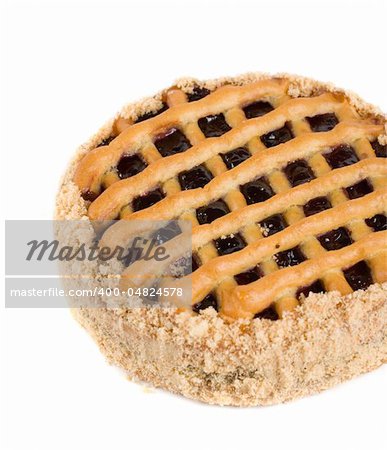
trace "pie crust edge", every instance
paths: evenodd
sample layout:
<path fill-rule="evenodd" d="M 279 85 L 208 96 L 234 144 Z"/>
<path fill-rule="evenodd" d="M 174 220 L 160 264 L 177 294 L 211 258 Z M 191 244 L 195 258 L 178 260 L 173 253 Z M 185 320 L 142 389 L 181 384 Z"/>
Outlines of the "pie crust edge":
<path fill-rule="evenodd" d="M 118 310 L 77 308 L 72 310 L 74 316 L 94 338 L 109 361 L 125 370 L 130 378 L 143 381 L 193 399 L 215 404 L 247 406 L 279 403 L 315 393 L 378 367 L 387 360 L 387 283 L 371 285 L 366 291 L 357 291 L 347 296 L 341 296 L 334 292 L 310 295 L 299 308 L 281 320 L 274 322 L 264 320 L 225 322 L 212 310 L 207 310 L 196 316 L 171 310 L 154 308 L 138 308 L 130 311 Z M 115 117 L 77 151 L 62 180 L 56 203 L 56 219 L 87 219 L 85 203 L 72 179 L 77 165 L 84 155 L 110 134 Z M 328 84 L 298 76 L 279 74 L 277 78 L 287 78 L 290 82 L 289 95 L 297 97 L 321 91 L 342 92 L 362 116 L 382 116 L 381 112 L 355 95 Z M 258 73 L 201 82 L 187 77 L 174 83 L 188 92 L 196 85 L 212 88 L 228 83 L 241 85 L 274 76 Z M 154 96 L 126 106 L 116 117 L 135 117 L 160 107 L 162 91 Z"/>

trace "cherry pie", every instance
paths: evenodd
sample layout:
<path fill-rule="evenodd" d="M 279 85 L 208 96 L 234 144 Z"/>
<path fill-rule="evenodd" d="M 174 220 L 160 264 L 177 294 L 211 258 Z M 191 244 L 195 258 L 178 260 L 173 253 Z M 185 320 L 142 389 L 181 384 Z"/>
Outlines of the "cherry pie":
<path fill-rule="evenodd" d="M 127 106 L 78 152 L 66 174 L 58 197 L 57 216 L 62 219 L 118 220 L 102 237 L 110 243 L 125 220 L 189 220 L 192 224 L 192 272 L 176 281 L 182 287 L 187 279 L 192 280 L 192 302 L 171 308 L 76 308 L 73 313 L 94 337 L 109 360 L 123 368 L 130 376 L 187 396 L 211 403 L 237 405 L 273 404 L 314 393 L 379 366 L 387 360 L 387 182 L 387 151 L 386 118 L 380 111 L 353 95 L 327 84 L 296 76 L 249 74 L 244 76 L 202 82 L 185 78 L 154 97 Z M 172 229 L 168 239 L 173 239 L 176 234 Z"/>

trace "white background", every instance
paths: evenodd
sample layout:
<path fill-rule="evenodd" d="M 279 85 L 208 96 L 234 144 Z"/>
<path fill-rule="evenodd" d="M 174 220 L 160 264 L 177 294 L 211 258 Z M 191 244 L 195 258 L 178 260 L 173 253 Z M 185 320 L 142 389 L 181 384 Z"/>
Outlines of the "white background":
<path fill-rule="evenodd" d="M 3 3 L 3 42 L 2 125 L 6 125 L 1 140 L 3 160 L 1 174 L 5 207 L 1 208 L 7 219 L 51 218 L 58 181 L 76 147 L 92 134 L 125 103 L 153 93 L 170 84 L 178 77 L 189 75 L 204 79 L 256 70 L 272 72 L 284 71 L 306 75 L 352 89 L 368 100 L 387 110 L 385 50 L 386 7 L 384 1 L 260 2 L 229 1 L 211 2 L 165 2 L 69 1 L 36 1 Z M 6 448 L 11 450 L 160 448 L 177 449 L 225 449 L 246 448 L 327 449 L 334 448 L 379 450 L 386 448 L 386 367 L 319 395 L 285 405 L 246 409 L 211 407 L 158 391 L 147 392 L 143 387 L 127 381 L 119 371 L 107 365 L 91 339 L 72 319 L 67 310 L 2 310 L 3 349 L 5 353 L 4 377 L 7 439 Z"/>

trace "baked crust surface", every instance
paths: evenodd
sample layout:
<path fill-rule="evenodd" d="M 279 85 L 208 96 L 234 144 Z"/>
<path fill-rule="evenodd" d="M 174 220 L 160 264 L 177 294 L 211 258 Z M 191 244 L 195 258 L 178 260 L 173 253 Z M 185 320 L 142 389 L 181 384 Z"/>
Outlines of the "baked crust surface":
<path fill-rule="evenodd" d="M 165 308 L 101 309 L 75 308 L 72 314 L 92 335 L 109 361 L 123 368 L 131 378 L 145 381 L 159 387 L 210 403 L 241 406 L 274 404 L 315 393 L 360 374 L 377 368 L 387 360 L 387 285 L 380 274 L 380 283 L 372 284 L 367 290 L 341 295 L 337 292 L 311 295 L 278 321 L 250 320 L 251 316 L 231 322 L 225 320 L 212 309 L 203 311 L 200 315 Z M 275 89 L 286 86 L 286 95 L 300 102 L 307 96 L 343 96 L 360 117 L 368 121 L 367 129 L 338 125 L 332 140 L 336 142 L 338 134 L 343 133 L 346 137 L 365 132 L 379 139 L 380 144 L 386 142 L 386 130 L 385 119 L 381 112 L 352 94 L 329 85 L 305 78 L 282 74 L 275 77 L 262 74 L 249 74 L 238 77 L 202 82 L 190 79 L 179 80 L 176 84 L 183 92 L 192 92 L 194 85 L 212 90 L 225 84 L 243 86 L 263 81 L 266 88 Z M 104 139 L 110 136 L 114 128 L 160 108 L 163 92 L 153 97 L 127 106 L 86 144 L 79 148 L 65 175 L 58 195 L 56 213 L 58 219 L 110 218 L 98 206 L 104 207 L 103 202 L 93 202 L 91 213 L 87 203 L 81 198 L 79 185 L 91 188 L 95 178 L 76 174 L 80 161 Z M 359 214 L 372 207 L 361 198 L 353 201 L 354 208 L 343 208 L 341 216 Z M 207 226 L 193 233 L 193 242 L 199 246 L 213 237 L 214 230 Z M 365 173 L 385 175 L 385 165 L 366 159 L 363 163 Z M 246 222 L 260 216 L 260 207 L 252 204 Z M 386 272 L 385 260 L 378 255 L 378 273 Z M 332 189 L 331 183 L 341 184 L 341 177 L 332 179 L 327 176 L 326 186 Z M 353 181 L 349 170 L 340 169 L 343 177 Z M 276 196 L 282 201 L 286 204 L 286 191 Z M 236 310 L 240 317 L 238 305 L 228 311 L 231 318 Z M 379 242 L 374 247 L 382 245 L 383 233 L 377 233 Z M 137 215 L 146 218 L 151 211 L 145 210 Z M 381 205 L 379 199 L 374 201 L 376 213 Z M 300 185 L 296 194 L 303 197 L 303 189 Z M 233 222 L 224 220 L 225 231 Z M 121 181 L 119 189 L 126 189 L 126 183 Z M 203 203 L 207 202 L 210 194 L 206 191 Z M 247 294 L 254 299 L 254 289 Z M 313 228 L 313 220 L 305 225 Z M 268 296 L 267 305 L 274 300 Z M 239 290 L 243 299 L 243 286 Z M 234 221 L 242 220 L 239 215 Z"/>
<path fill-rule="evenodd" d="M 109 362 L 122 368 L 131 379 L 143 381 L 190 398 L 213 404 L 243 406 L 266 405 L 284 402 L 316 393 L 361 374 L 377 368 L 387 361 L 387 338 L 386 334 L 387 312 L 387 286 L 373 285 L 365 292 L 359 291 L 342 298 L 338 293 L 311 294 L 301 307 L 279 321 L 259 320 L 239 320 L 230 324 L 225 322 L 211 308 L 197 316 L 154 308 L 126 311 L 94 309 L 72 309 L 74 316 L 92 336 Z"/>

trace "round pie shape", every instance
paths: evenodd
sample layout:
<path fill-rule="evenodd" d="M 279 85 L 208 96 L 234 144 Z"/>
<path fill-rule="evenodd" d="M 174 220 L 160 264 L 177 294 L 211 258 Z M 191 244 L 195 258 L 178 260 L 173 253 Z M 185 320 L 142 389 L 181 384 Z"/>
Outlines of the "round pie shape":
<path fill-rule="evenodd" d="M 72 313 L 94 338 L 109 361 L 125 370 L 129 377 L 208 403 L 244 406 L 273 404 L 312 394 L 378 367 L 387 360 L 387 286 L 385 213 L 386 199 L 386 117 L 376 108 L 352 94 L 328 84 L 292 75 L 247 74 L 238 77 L 204 81 L 183 79 L 153 97 L 126 106 L 77 152 L 64 177 L 57 197 L 56 218 L 61 219 L 107 220 L 117 218 L 166 219 L 194 217 L 193 247 L 202 264 L 193 274 L 193 309 L 143 307 L 137 308 L 74 308 Z"/>

